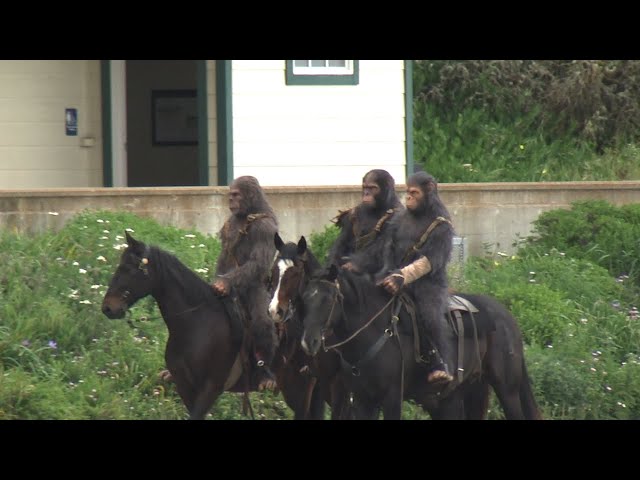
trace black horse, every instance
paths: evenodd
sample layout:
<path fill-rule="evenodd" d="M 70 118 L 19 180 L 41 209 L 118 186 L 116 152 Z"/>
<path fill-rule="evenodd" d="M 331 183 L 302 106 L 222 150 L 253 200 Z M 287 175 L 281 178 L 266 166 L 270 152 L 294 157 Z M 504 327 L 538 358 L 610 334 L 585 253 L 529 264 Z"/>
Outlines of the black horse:
<path fill-rule="evenodd" d="M 156 301 L 169 332 L 165 353 L 166 366 L 171 373 L 177 390 L 189 413 L 191 419 L 203 419 L 219 396 L 226 390 L 232 390 L 241 379 L 242 363 L 239 355 L 242 338 L 242 326 L 234 324 L 220 298 L 215 295 L 210 285 L 171 254 L 157 247 L 138 241 L 126 232 L 128 246 L 121 255 L 120 263 L 111 280 L 102 304 L 102 311 L 108 318 L 122 318 L 130 306 L 150 294 Z"/>
<path fill-rule="evenodd" d="M 414 360 L 414 340 L 412 334 L 412 320 L 403 307 L 395 316 L 394 299 L 368 277 L 341 270 L 332 265 L 326 272 L 308 282 L 302 296 L 302 304 L 304 329 L 302 346 L 309 355 L 332 349 L 339 351 L 343 361 L 343 369 L 351 376 L 348 388 L 353 397 L 352 415 L 356 418 L 377 419 L 381 408 L 385 419 L 400 419 L 403 399 L 411 399 L 423 406 L 433 419 L 485 419 L 488 401 L 489 385 L 494 389 L 507 419 L 536 419 L 541 418 L 531 387 L 525 364 L 522 340 L 516 321 L 504 306 L 491 297 L 483 295 L 458 294 L 478 308 L 471 322 L 469 311 L 462 311 L 459 322 L 448 323 L 447 337 L 457 358 L 455 366 L 456 378 L 447 388 L 426 383 L 424 369 Z M 456 335 L 455 330 L 465 330 L 461 338 Z"/>
<path fill-rule="evenodd" d="M 339 360 L 335 352 L 321 353 L 316 357 L 311 357 L 303 351 L 300 344 L 303 330 L 300 309 L 302 294 L 313 272 L 321 270 L 321 265 L 307 246 L 305 237 L 301 236 L 297 244 L 292 242 L 284 243 L 277 232 L 273 238 L 278 253 L 274 261 L 271 276 L 271 286 L 272 298 L 269 310 L 271 316 L 276 324 L 279 335 L 279 348 L 273 365 L 278 384 L 287 387 L 281 389 L 286 402 L 294 411 L 295 419 L 323 419 L 325 402 L 332 407 L 332 419 L 338 419 L 343 408 L 345 399 L 345 389 L 338 376 L 340 369 Z"/>

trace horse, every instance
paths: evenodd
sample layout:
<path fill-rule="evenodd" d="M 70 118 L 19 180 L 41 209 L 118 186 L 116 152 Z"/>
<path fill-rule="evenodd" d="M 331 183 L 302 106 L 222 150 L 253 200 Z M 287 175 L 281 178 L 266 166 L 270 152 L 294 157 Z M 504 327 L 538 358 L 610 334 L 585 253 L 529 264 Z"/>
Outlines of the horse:
<path fill-rule="evenodd" d="M 338 358 L 334 352 L 320 353 L 315 359 L 309 356 L 301 349 L 302 323 L 299 308 L 303 291 L 314 272 L 323 268 L 307 246 L 305 237 L 301 236 L 297 244 L 293 242 L 284 242 L 277 232 L 273 238 L 277 251 L 272 268 L 271 279 L 272 299 L 269 308 L 269 313 L 278 327 L 280 342 L 278 351 L 274 360 L 274 370 L 278 384 L 287 386 L 281 389 L 286 402 L 295 412 L 295 419 L 324 419 L 325 402 L 332 406 L 331 419 L 339 419 L 344 408 L 345 396 L 345 389 L 337 375 L 340 371 Z M 300 391 L 305 392 L 301 398 Z"/>
<path fill-rule="evenodd" d="M 384 419 L 400 419 L 403 400 L 410 399 L 423 407 L 433 419 L 485 419 L 490 385 L 494 389 L 507 419 L 541 419 L 526 367 L 522 339 L 516 320 L 506 308 L 491 296 L 461 293 L 456 295 L 466 305 L 458 309 L 461 321 L 447 322 L 446 341 L 451 342 L 456 362 L 454 366 L 455 380 L 445 386 L 426 383 L 425 369 L 416 362 L 411 317 L 404 308 L 396 311 L 394 297 L 373 282 L 370 277 L 338 269 L 332 264 L 327 270 L 316 275 L 308 283 L 302 295 L 303 325 L 302 347 L 310 356 L 322 351 L 337 350 L 341 356 L 344 370 L 351 379 L 348 388 L 353 398 L 352 411 L 353 419 L 378 419 L 381 408 Z M 335 342 L 327 346 L 327 340 Z"/>
<path fill-rule="evenodd" d="M 244 359 L 241 354 L 244 332 L 236 305 L 232 297 L 219 297 L 213 291 L 210 285 L 171 254 L 155 246 L 150 246 L 133 238 L 129 233 L 125 232 L 128 246 L 123 252 L 118 266 L 110 282 L 102 303 L 102 313 L 110 319 L 123 318 L 129 307 L 150 294 L 156 301 L 169 333 L 165 351 L 166 365 L 171 374 L 178 393 L 188 411 L 190 419 L 203 419 L 220 395 L 225 391 L 240 392 L 256 391 L 257 386 L 251 383 Z"/>

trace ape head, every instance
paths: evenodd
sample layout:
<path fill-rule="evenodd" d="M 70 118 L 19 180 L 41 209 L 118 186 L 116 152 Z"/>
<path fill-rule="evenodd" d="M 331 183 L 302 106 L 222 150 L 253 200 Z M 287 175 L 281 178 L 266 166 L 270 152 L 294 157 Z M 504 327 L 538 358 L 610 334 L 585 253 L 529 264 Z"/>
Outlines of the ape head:
<path fill-rule="evenodd" d="M 420 214 L 425 212 L 434 203 L 440 203 L 437 191 L 437 183 L 433 176 L 425 172 L 418 172 L 409 176 L 406 182 L 406 197 L 405 206 L 412 214 Z"/>
<path fill-rule="evenodd" d="M 262 211 L 268 205 L 262 189 L 257 179 L 252 176 L 242 176 L 237 178 L 231 183 L 229 191 L 229 208 L 232 214 L 238 217 L 244 217 L 251 213 L 256 213 Z"/>
<path fill-rule="evenodd" d="M 385 170 L 379 169 L 375 169 L 366 173 L 362 182 L 362 204 L 365 208 L 373 210 L 386 210 L 390 208 L 394 208 L 398 202 L 397 196 L 395 192 L 395 182 L 392 176 Z"/>

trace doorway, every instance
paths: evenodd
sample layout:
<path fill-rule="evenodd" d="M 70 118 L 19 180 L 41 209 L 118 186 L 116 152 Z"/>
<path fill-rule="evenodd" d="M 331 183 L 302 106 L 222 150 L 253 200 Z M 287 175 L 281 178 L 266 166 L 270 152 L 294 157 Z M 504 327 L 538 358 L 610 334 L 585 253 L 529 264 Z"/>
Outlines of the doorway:
<path fill-rule="evenodd" d="M 127 186 L 135 187 L 148 186 L 199 186 L 197 94 L 197 60 L 125 60 L 126 78 L 126 122 Z"/>

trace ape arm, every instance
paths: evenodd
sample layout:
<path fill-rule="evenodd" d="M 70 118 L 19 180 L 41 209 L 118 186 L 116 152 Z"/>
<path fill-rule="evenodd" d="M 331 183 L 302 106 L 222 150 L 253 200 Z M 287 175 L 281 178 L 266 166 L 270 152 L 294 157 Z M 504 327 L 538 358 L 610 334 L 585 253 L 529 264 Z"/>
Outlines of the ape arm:
<path fill-rule="evenodd" d="M 334 264 L 339 265 L 343 264 L 346 261 L 342 258 L 347 256 L 355 250 L 355 236 L 353 230 L 353 225 L 351 215 L 351 210 L 341 213 L 336 220 L 336 225 L 340 228 L 340 232 L 333 244 L 328 255 L 328 265 Z"/>

